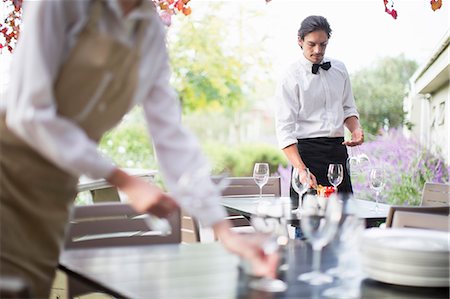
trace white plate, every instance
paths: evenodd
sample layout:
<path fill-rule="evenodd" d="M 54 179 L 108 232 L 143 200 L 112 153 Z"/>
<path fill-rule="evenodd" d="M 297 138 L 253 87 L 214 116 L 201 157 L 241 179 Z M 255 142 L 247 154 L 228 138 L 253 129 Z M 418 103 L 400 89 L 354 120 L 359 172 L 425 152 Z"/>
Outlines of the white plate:
<path fill-rule="evenodd" d="M 449 266 L 444 264 L 436 266 L 429 266 L 427 265 L 419 266 L 411 264 L 400 264 L 393 262 L 387 262 L 382 260 L 376 259 L 370 258 L 372 257 L 363 256 L 362 259 L 363 266 L 382 271 L 406 275 L 414 274 L 416 276 L 420 276 L 440 278 L 449 278 Z"/>
<path fill-rule="evenodd" d="M 428 230 L 404 228 L 382 229 L 367 229 L 363 234 L 361 240 L 361 247 L 363 254 L 375 258 L 387 261 L 391 260 L 396 263 L 407 264 L 411 263 L 420 265 L 439 264 L 449 264 L 449 242 L 450 234 L 446 232 Z"/>
<path fill-rule="evenodd" d="M 423 229 L 401 228 L 395 228 L 383 229 L 375 228 L 373 229 L 369 229 L 364 232 L 363 237 L 364 241 L 368 243 L 379 245 L 384 247 L 404 251 L 402 250 L 429 253 L 431 252 L 436 253 L 449 253 L 449 240 L 450 234 L 447 232 Z"/>
<path fill-rule="evenodd" d="M 403 251 L 405 252 L 398 251 L 394 251 L 383 248 L 365 244 L 361 244 L 360 249 L 362 257 L 376 261 L 383 261 L 389 263 L 400 265 L 406 265 L 438 267 L 444 265 L 449 265 L 449 260 L 448 255 L 443 256 L 431 254 L 425 255 L 423 253 L 411 252 Z"/>
<path fill-rule="evenodd" d="M 437 277 L 439 278 L 433 277 L 421 276 L 400 274 L 398 273 L 394 273 L 368 267 L 363 265 L 363 269 L 366 274 L 371 278 L 375 280 L 383 282 L 392 284 L 409 286 L 426 287 L 449 287 L 449 277 Z"/>

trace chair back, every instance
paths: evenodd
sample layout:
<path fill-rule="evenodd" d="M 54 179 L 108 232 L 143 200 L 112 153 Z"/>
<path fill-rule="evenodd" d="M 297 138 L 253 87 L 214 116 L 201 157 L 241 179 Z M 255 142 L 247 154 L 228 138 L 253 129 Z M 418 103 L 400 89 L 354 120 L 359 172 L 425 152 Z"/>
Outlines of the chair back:
<path fill-rule="evenodd" d="M 21 276 L 0 275 L 0 298 L 22 298 L 20 299 L 27 298 L 32 298 L 29 285 L 26 280 L 20 277 Z"/>
<path fill-rule="evenodd" d="M 414 228 L 431 229 L 443 231 L 449 231 L 449 216 L 450 206 L 419 207 L 391 206 L 387 216 L 386 227 L 399 227 Z"/>
<path fill-rule="evenodd" d="M 236 197 L 237 196 L 259 196 L 259 188 L 252 177 L 228 177 L 224 179 L 229 181 L 227 187 L 222 192 L 222 196 Z M 182 242 L 186 243 L 203 242 L 204 235 L 199 223 L 198 220 L 182 211 L 182 222 L 181 226 Z M 254 231 L 248 219 L 238 213 L 231 211 L 227 211 L 228 213 L 226 219 L 230 221 L 232 227 L 239 231 L 246 232 Z M 263 188 L 263 194 L 273 196 L 281 196 L 281 187 L 280 176 L 270 177 L 267 183 Z M 217 183 L 222 178 L 212 177 L 213 182 Z M 213 239 L 217 239 L 217 236 L 213 236 Z"/>
<path fill-rule="evenodd" d="M 222 196 L 230 197 L 249 196 L 259 196 L 260 192 L 259 186 L 254 181 L 253 177 L 228 177 L 229 183 L 227 187 L 222 192 Z M 238 213 L 228 210 L 228 215 L 227 219 L 231 222 L 232 226 L 236 228 L 241 228 L 236 231 L 249 232 L 254 231 L 249 220 Z M 262 194 L 268 196 L 281 196 L 281 179 L 278 175 L 273 177 L 269 177 L 268 182 L 263 186 L 262 190 Z"/>
<path fill-rule="evenodd" d="M 194 218 L 192 217 L 183 210 L 182 209 L 181 216 L 181 239 L 182 243 L 194 243 L 199 242 L 201 241 L 200 236 L 200 229 L 198 221 Z"/>
<path fill-rule="evenodd" d="M 155 244 L 168 243 L 179 243 L 181 240 L 180 215 L 179 211 L 173 213 L 168 220 L 172 227 L 172 231 L 170 235 L 165 235 L 158 231 L 151 230 L 144 219 L 145 215 L 141 215 L 134 210 L 130 205 L 125 203 L 110 202 L 88 205 L 74 206 L 66 233 L 65 244 L 65 249 L 99 247 L 122 246 Z"/>
<path fill-rule="evenodd" d="M 229 177 L 225 179 L 229 181 L 229 185 L 222 193 L 223 196 L 237 196 L 241 195 L 245 196 L 254 195 L 259 195 L 260 192 L 259 187 L 254 181 L 253 177 Z M 263 195 L 277 196 L 281 196 L 281 184 L 279 175 L 273 177 L 269 177 L 267 184 L 263 186 L 262 191 Z M 217 180 L 214 177 L 213 180 Z"/>
<path fill-rule="evenodd" d="M 422 195 L 422 199 L 421 206 L 444 206 L 450 204 L 450 184 L 446 184 L 434 183 L 427 182 L 424 186 Z"/>

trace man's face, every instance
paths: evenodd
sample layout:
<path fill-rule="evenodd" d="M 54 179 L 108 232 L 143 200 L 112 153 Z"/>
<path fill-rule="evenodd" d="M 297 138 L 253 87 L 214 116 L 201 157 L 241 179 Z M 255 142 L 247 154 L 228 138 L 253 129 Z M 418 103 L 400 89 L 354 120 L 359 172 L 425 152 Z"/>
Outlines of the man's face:
<path fill-rule="evenodd" d="M 326 32 L 322 30 L 316 31 L 310 33 L 305 36 L 303 40 L 299 38 L 298 43 L 303 50 L 304 57 L 313 63 L 319 63 L 323 60 L 328 42 L 328 37 Z"/>

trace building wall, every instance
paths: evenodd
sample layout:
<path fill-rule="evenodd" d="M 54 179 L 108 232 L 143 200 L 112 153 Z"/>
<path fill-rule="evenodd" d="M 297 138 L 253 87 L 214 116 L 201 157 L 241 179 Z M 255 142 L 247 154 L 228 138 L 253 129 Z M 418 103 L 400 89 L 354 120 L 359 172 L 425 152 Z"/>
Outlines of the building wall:
<path fill-rule="evenodd" d="M 448 31 L 447 34 L 438 46 L 436 51 L 432 53 L 431 57 L 413 76 L 410 81 L 410 88 L 408 96 L 404 99 L 404 108 L 406 112 L 406 119 L 412 124 L 412 128 L 408 133 L 418 140 L 434 153 L 443 157 L 448 165 L 450 162 L 450 102 L 449 98 L 450 90 L 450 50 L 449 46 L 450 42 Z"/>
<path fill-rule="evenodd" d="M 445 87 L 439 90 L 433 94 L 429 102 L 430 106 L 429 117 L 429 142 L 428 147 L 435 153 L 441 153 L 448 163 L 450 162 L 449 140 L 450 132 L 449 128 L 450 116 L 450 109 L 449 94 L 450 90 L 447 83 Z"/>

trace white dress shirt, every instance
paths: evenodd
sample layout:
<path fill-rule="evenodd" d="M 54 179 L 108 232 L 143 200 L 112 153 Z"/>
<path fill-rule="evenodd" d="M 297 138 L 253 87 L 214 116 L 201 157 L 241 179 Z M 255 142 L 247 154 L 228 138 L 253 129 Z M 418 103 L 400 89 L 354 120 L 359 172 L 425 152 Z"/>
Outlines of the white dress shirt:
<path fill-rule="evenodd" d="M 107 178 L 116 166 L 98 151 L 96 142 L 92 140 L 72 121 L 57 115 L 53 89 L 53 84 L 60 68 L 77 39 L 78 35 L 86 23 L 91 1 L 27 1 L 24 7 L 24 26 L 13 57 L 9 94 L 6 104 L 2 109 L 6 109 L 8 127 L 38 152 L 62 169 L 77 177 L 83 174 L 93 178 Z M 197 140 L 183 128 L 180 122 L 180 104 L 174 91 L 169 85 L 170 72 L 165 41 L 165 29 L 152 5 L 143 6 L 124 17 L 117 0 L 105 1 L 108 13 L 103 13 L 99 22 L 100 30 L 131 46 L 134 42 L 130 30 L 137 21 L 146 19 L 150 21 L 142 44 L 141 61 L 138 86 L 132 103 L 142 105 L 158 158 L 162 175 L 169 190 L 173 190 L 179 178 L 185 171 L 204 168 L 207 162 L 201 152 Z M 219 204 L 217 195 L 212 197 L 207 194 L 196 205 L 180 201 L 180 205 L 199 218 L 206 226 L 222 219 L 226 215 L 224 210 Z M 204 190 L 212 190 L 212 183 L 205 179 L 202 186 Z"/>
<path fill-rule="evenodd" d="M 312 63 L 302 55 L 300 59 L 289 66 L 277 87 L 276 96 L 276 128 L 278 144 L 281 149 L 297 143 L 297 139 L 320 137 L 344 137 L 344 120 L 351 116 L 359 117 L 355 105 L 348 73 L 343 63 L 337 60 L 325 58 L 322 62 L 331 61 L 331 68 L 327 71 L 320 68 L 318 74 L 312 74 Z"/>

